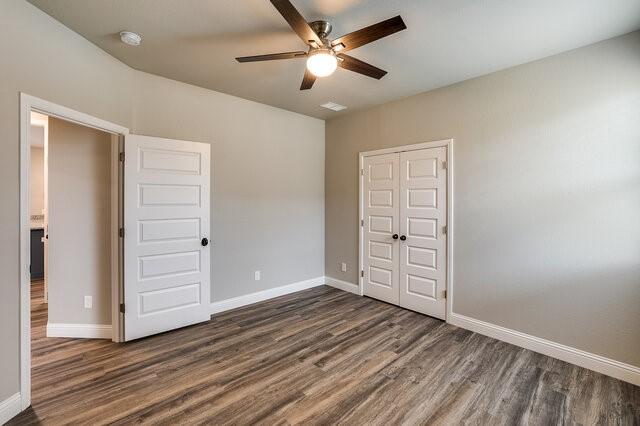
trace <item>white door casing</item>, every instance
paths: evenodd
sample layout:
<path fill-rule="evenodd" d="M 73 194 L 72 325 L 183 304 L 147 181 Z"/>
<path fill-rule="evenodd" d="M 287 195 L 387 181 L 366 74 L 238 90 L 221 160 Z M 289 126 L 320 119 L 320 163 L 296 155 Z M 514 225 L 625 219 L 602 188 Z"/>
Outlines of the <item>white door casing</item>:
<path fill-rule="evenodd" d="M 210 244 L 203 246 L 202 238 L 210 239 L 210 145 L 206 144 L 135 135 L 126 135 L 125 144 L 124 189 L 124 336 L 126 341 L 209 320 L 210 286 Z"/>
<path fill-rule="evenodd" d="M 398 278 L 399 256 L 399 246 L 394 236 L 398 237 L 399 227 L 399 155 L 395 153 L 368 157 L 364 158 L 363 169 L 363 187 L 364 191 L 363 210 L 364 223 L 363 228 L 364 246 L 363 273 L 363 286 L 364 294 L 393 304 L 399 304 Z"/>
<path fill-rule="evenodd" d="M 446 147 L 400 152 L 400 280 L 400 306 L 445 320 L 446 310 L 446 260 L 447 252 L 445 228 L 447 224 L 446 205 L 447 207 Z"/>

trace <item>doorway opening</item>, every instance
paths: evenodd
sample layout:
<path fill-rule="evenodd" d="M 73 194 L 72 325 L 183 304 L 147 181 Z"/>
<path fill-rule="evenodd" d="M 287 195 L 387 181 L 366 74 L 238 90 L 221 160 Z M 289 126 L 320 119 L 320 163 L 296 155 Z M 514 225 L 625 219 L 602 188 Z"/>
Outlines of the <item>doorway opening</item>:
<path fill-rule="evenodd" d="M 121 215 L 119 165 L 119 141 L 117 136 L 61 119 L 32 111 L 30 133 L 30 261 L 32 291 L 31 304 L 39 313 L 32 312 L 32 322 L 37 316 L 39 325 L 44 321 L 44 330 L 31 331 L 44 337 L 101 338 L 118 340 L 112 324 L 119 317 L 111 309 L 112 287 L 117 288 L 119 283 L 119 252 L 118 241 L 112 237 L 119 225 Z"/>
<path fill-rule="evenodd" d="M 21 403 L 23 411 L 31 404 L 32 366 L 49 361 L 47 346 L 54 337 L 74 338 L 73 344 L 110 344 L 121 341 L 122 320 L 118 308 L 121 296 L 122 268 L 122 243 L 117 233 L 123 219 L 122 184 L 123 178 L 120 154 L 128 129 L 28 95 L 21 94 L 20 134 L 21 176 L 20 198 L 21 330 L 20 360 L 21 364 Z M 35 386 L 34 394 L 42 390 Z M 99 341 L 84 339 L 104 339 Z"/>

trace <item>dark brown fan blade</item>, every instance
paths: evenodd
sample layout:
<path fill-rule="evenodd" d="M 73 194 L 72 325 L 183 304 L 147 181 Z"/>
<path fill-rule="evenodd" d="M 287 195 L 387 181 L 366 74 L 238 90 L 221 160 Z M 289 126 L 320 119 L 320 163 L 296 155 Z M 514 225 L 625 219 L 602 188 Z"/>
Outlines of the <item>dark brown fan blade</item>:
<path fill-rule="evenodd" d="M 307 69 L 305 69 L 305 73 L 303 79 L 300 89 L 301 90 L 306 90 L 311 89 L 316 79 L 316 77 Z"/>
<path fill-rule="evenodd" d="M 332 41 L 331 45 L 337 48 L 341 43 L 344 47 L 339 50 L 341 52 L 345 52 L 356 48 L 390 35 L 407 28 L 400 15 L 364 28 L 341 37 Z"/>
<path fill-rule="evenodd" d="M 324 45 L 319 37 L 311 28 L 305 19 L 290 2 L 289 0 L 271 0 L 271 2 L 288 23 L 297 35 L 307 44 L 311 44 L 311 42 L 315 42 L 319 46 Z"/>
<path fill-rule="evenodd" d="M 287 52 L 271 54 L 241 57 L 236 58 L 237 61 L 242 63 L 246 62 L 267 61 L 274 60 L 289 59 L 302 58 L 307 56 L 307 53 L 303 51 L 297 51 L 295 52 Z"/>
<path fill-rule="evenodd" d="M 387 74 L 387 72 L 360 60 L 345 54 L 341 53 L 337 55 L 339 59 L 338 64 L 341 68 L 365 75 L 376 79 L 380 79 Z"/>

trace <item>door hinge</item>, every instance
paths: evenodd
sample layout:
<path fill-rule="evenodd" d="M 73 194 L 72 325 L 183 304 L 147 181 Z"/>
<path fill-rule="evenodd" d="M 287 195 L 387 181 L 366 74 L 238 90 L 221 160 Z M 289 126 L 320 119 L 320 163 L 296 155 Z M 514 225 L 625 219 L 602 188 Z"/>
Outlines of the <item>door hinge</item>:
<path fill-rule="evenodd" d="M 447 290 L 443 290 L 443 298 L 445 298 L 446 300 L 447 296 Z"/>
<path fill-rule="evenodd" d="M 364 277 L 364 270 L 361 270 L 361 277 Z"/>
<path fill-rule="evenodd" d="M 361 169 L 361 175 L 364 176 L 364 169 Z"/>
<path fill-rule="evenodd" d="M 360 225 L 363 226 L 364 226 L 364 219 L 361 219 L 361 221 Z"/>
<path fill-rule="evenodd" d="M 442 168 L 445 170 L 447 170 L 448 166 L 447 161 L 443 161 L 442 164 Z"/>
<path fill-rule="evenodd" d="M 120 152 L 119 155 L 119 161 L 123 163 L 124 163 L 125 159 L 125 154 L 124 152 Z"/>
<path fill-rule="evenodd" d="M 125 305 L 124 303 L 120 303 L 119 308 L 120 313 L 124 314 L 125 312 Z"/>
<path fill-rule="evenodd" d="M 119 231 L 118 233 L 120 238 L 124 238 L 124 229 L 122 226 L 120 229 L 119 227 Z"/>
<path fill-rule="evenodd" d="M 447 225 L 443 226 L 442 231 L 444 235 L 447 235 L 447 226 L 445 226 Z"/>

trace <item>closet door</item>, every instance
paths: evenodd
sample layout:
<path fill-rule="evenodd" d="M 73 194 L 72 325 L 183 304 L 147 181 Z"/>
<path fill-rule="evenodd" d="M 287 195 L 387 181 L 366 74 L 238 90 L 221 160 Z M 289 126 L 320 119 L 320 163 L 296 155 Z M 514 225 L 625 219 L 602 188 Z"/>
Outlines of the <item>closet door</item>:
<path fill-rule="evenodd" d="M 446 204 L 447 184 L 445 163 L 446 159 L 446 147 L 439 147 L 400 153 L 400 261 L 399 292 L 400 306 L 442 319 L 445 319 L 446 259 L 446 236 L 444 228 L 447 224 Z"/>
<path fill-rule="evenodd" d="M 391 303 L 399 304 L 398 274 L 399 268 L 399 193 L 399 153 L 364 157 L 363 170 L 363 211 L 364 223 L 363 227 L 364 245 L 363 279 L 365 295 Z"/>

